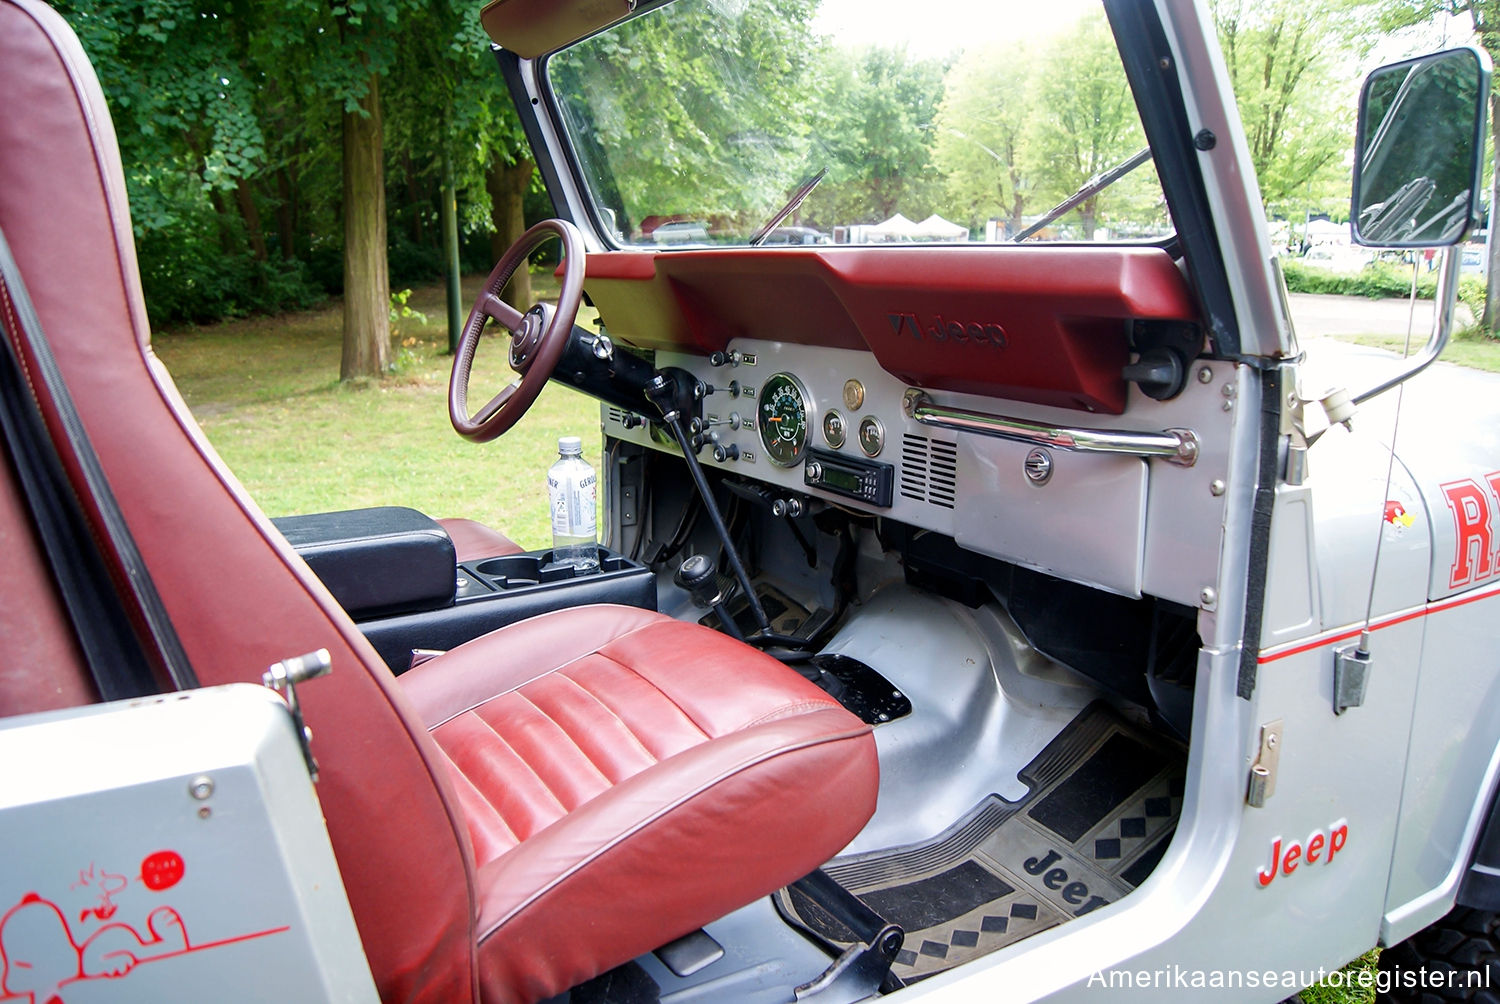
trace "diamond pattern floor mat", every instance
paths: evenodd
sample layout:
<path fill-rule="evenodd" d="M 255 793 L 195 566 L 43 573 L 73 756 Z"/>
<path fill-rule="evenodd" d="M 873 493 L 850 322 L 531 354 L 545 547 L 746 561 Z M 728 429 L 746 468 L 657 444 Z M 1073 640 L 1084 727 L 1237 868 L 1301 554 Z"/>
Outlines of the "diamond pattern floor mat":
<path fill-rule="evenodd" d="M 1031 788 L 1025 799 L 1012 803 L 992 794 L 947 831 L 924 843 L 833 860 L 823 870 L 886 919 L 903 927 L 907 938 L 892 972 L 905 983 L 920 980 L 1111 903 L 1136 887 L 1157 865 L 1176 826 L 1181 807 L 1186 751 L 1125 721 L 1104 702 L 1094 702 L 1069 723 L 1018 776 Z M 840 951 L 855 940 L 853 933 L 794 888 L 776 893 L 776 905 L 786 919 Z"/>

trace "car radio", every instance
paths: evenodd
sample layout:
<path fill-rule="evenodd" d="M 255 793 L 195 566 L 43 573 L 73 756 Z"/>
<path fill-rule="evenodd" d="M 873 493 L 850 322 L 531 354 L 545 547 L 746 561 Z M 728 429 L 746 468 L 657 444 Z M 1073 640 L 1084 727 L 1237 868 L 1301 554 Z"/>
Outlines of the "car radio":
<path fill-rule="evenodd" d="M 803 472 L 805 485 L 878 507 L 891 507 L 892 501 L 894 467 L 890 464 L 854 458 L 828 451 L 814 448 L 808 450 Z"/>

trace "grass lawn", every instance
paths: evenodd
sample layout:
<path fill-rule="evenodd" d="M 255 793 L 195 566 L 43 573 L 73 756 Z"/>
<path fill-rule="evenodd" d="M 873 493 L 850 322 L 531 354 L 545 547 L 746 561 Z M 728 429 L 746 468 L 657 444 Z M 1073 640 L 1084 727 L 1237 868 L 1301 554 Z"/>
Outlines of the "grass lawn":
<path fill-rule="evenodd" d="M 581 435 L 591 462 L 599 466 L 599 409 L 596 401 L 557 383 L 550 384 L 517 427 L 500 439 L 482 446 L 460 439 L 448 423 L 446 397 L 449 367 L 443 288 L 433 285 L 413 289 L 409 304 L 428 319 L 401 318 L 391 339 L 397 370 L 386 379 L 353 386 L 340 385 L 341 308 L 337 300 L 316 310 L 273 317 L 260 317 L 156 334 L 152 341 L 210 440 L 266 513 L 275 516 L 386 504 L 406 505 L 435 516 L 467 516 L 497 527 L 528 549 L 551 546 L 544 478 L 561 435 Z M 485 401 L 512 380 L 502 342 L 485 340 L 475 362 L 470 400 Z M 538 294 L 555 293 L 549 272 L 533 277 Z M 465 311 L 483 279 L 472 276 L 464 283 Z"/>
<path fill-rule="evenodd" d="M 1441 357 L 1443 361 L 1490 372 L 1500 372 L 1500 340 L 1492 339 L 1473 331 L 1454 333 Z M 1360 334 L 1358 335 L 1336 336 L 1341 340 L 1401 353 L 1406 343 L 1404 336 L 1380 334 Z M 1426 332 L 1418 332 L 1413 338 L 1410 348 L 1411 354 L 1416 354 L 1425 344 Z"/>

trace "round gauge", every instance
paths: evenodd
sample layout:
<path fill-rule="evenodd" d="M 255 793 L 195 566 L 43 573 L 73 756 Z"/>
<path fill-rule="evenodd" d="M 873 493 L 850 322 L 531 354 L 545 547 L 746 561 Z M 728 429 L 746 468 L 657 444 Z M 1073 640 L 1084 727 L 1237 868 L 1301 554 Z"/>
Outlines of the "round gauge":
<path fill-rule="evenodd" d="M 858 430 L 858 441 L 862 451 L 868 456 L 873 457 L 878 456 L 884 446 L 884 431 L 883 426 L 879 420 L 872 416 L 868 416 L 861 421 Z"/>
<path fill-rule="evenodd" d="M 822 427 L 824 440 L 832 448 L 837 449 L 843 446 L 846 440 L 847 426 L 842 415 L 837 410 L 830 410 L 823 416 Z"/>
<path fill-rule="evenodd" d="M 865 388 L 858 379 L 850 379 L 845 382 L 843 389 L 843 400 L 846 407 L 852 411 L 857 411 L 862 407 L 865 396 Z"/>
<path fill-rule="evenodd" d="M 766 380 L 760 390 L 757 419 L 760 438 L 769 459 L 776 465 L 788 467 L 800 462 L 806 449 L 808 437 L 808 398 L 805 388 L 798 379 L 788 373 L 776 373 Z"/>

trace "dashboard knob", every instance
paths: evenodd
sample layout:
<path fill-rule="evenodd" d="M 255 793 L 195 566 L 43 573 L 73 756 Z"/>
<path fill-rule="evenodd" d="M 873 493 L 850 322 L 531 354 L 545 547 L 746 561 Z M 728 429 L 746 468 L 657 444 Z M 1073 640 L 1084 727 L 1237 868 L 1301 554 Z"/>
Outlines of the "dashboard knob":
<path fill-rule="evenodd" d="M 805 480 L 814 482 L 821 479 L 823 472 L 821 463 L 814 461 L 807 464 L 805 470 Z"/>

